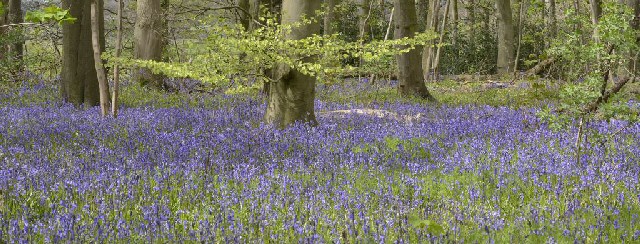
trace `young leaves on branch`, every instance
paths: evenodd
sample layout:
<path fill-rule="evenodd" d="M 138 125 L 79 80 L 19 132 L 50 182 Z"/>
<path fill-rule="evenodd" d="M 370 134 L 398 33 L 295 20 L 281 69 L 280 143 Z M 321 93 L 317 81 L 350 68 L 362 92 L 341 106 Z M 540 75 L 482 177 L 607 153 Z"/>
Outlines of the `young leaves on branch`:
<path fill-rule="evenodd" d="M 41 10 L 31 11 L 26 13 L 25 18 L 26 21 L 37 23 L 50 23 L 54 22 L 60 24 L 67 22 L 72 23 L 77 19 L 72 17 L 69 11 L 56 6 L 50 6 Z"/>

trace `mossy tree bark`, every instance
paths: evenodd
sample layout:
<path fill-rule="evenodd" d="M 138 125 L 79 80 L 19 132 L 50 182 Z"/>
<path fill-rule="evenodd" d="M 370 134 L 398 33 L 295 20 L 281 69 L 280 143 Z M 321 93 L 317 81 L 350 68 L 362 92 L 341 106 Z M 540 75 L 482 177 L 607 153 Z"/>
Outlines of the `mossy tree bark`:
<path fill-rule="evenodd" d="M 78 19 L 73 23 L 65 23 L 62 25 L 63 33 L 63 64 L 61 78 L 61 92 L 62 98 L 66 101 L 77 105 L 84 104 L 87 106 L 95 106 L 99 104 L 99 86 L 95 66 L 92 48 L 91 23 L 91 1 L 81 0 L 62 0 L 62 8 L 70 10 L 70 14 Z M 105 47 L 104 30 L 103 0 L 97 0 L 99 33 L 99 45 L 103 51 Z"/>
<path fill-rule="evenodd" d="M 24 22 L 24 13 L 23 15 L 21 0 L 9 0 L 9 6 L 8 19 L 11 24 L 18 24 Z M 9 51 L 15 60 L 18 62 L 22 61 L 24 40 L 23 41 L 21 36 L 19 40 L 18 40 L 9 47 Z"/>
<path fill-rule="evenodd" d="M 8 14 L 8 9 L 7 11 L 8 4 L 8 0 L 0 0 L 0 3 L 2 3 L 3 8 L 0 15 L 0 26 L 8 24 L 7 18 Z M 1 43 L 0 44 L 0 63 L 4 63 L 6 61 L 7 55 L 7 47 Z M 0 36 L 5 36 L 6 34 L 6 28 L 0 28 Z"/>
<path fill-rule="evenodd" d="M 496 0 L 496 4 L 498 21 L 498 47 L 497 70 L 497 74 L 510 74 L 513 70 L 515 62 L 515 31 L 510 0 Z"/>
<path fill-rule="evenodd" d="M 397 56 L 398 73 L 399 83 L 399 92 L 405 96 L 416 96 L 430 100 L 434 100 L 425 85 L 423 77 L 423 72 L 421 64 L 421 51 L 418 47 L 408 52 Z M 395 9 L 394 13 L 395 27 L 394 35 L 395 39 L 399 39 L 408 37 L 410 38 L 414 37 L 418 28 L 415 4 L 414 0 L 394 0 L 394 5 Z"/>
<path fill-rule="evenodd" d="M 265 116 L 266 121 L 281 128 L 288 126 L 296 122 L 307 122 L 313 124 L 317 123 L 314 110 L 315 90 L 316 77 L 304 74 L 285 65 L 280 65 L 272 71 L 274 80 L 270 86 L 268 97 L 268 104 Z M 284 0 L 282 8 L 282 18 L 281 23 L 285 25 L 302 21 L 303 15 L 308 18 L 316 15 L 316 11 L 320 9 L 321 5 L 321 1 L 311 0 Z M 314 34 L 320 34 L 320 22 L 315 22 L 310 24 L 300 26 L 293 29 L 285 38 L 293 40 L 303 39 L 311 36 Z M 311 62 L 316 57 L 303 57 L 303 62 Z"/>
<path fill-rule="evenodd" d="M 135 41 L 135 47 L 134 58 L 143 60 L 161 61 L 164 48 L 166 44 L 165 36 L 167 32 L 167 24 L 163 9 L 163 5 L 167 5 L 167 0 L 137 0 L 137 17 L 134 31 Z M 162 90 L 166 88 L 164 81 L 164 75 L 160 74 L 154 74 L 151 70 L 144 68 L 140 68 L 134 74 L 134 80 L 143 86 Z"/>

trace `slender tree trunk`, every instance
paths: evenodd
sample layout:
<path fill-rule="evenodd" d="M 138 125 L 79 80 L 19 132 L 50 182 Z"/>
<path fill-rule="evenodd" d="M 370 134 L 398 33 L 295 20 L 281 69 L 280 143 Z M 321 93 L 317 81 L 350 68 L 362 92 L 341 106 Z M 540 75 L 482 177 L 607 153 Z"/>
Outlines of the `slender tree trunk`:
<path fill-rule="evenodd" d="M 513 69 L 515 61 L 515 29 L 514 27 L 510 0 L 497 0 L 496 4 L 498 16 L 498 51 L 497 68 L 498 74 L 509 74 Z"/>
<path fill-rule="evenodd" d="M 62 8 L 70 10 L 70 14 L 78 19 L 73 23 L 63 23 L 63 64 L 61 78 L 61 94 L 64 100 L 77 105 L 94 106 L 99 104 L 99 86 L 94 61 L 92 48 L 91 25 L 91 1 L 81 0 L 62 0 Z M 98 12 L 99 38 L 101 49 L 104 50 L 104 17 L 102 13 L 103 5 L 102 0 L 97 1 Z"/>
<path fill-rule="evenodd" d="M 435 44 L 435 40 L 429 43 L 424 49 L 422 53 L 422 60 L 423 78 L 428 81 L 431 73 L 432 64 L 434 56 L 433 47 Z M 436 0 L 431 2 L 429 14 L 430 19 L 427 24 L 427 30 L 431 30 L 438 33 L 438 27 L 437 29 L 438 24 L 440 8 L 440 2 Z"/>
<path fill-rule="evenodd" d="M 137 16 L 134 33 L 135 39 L 135 50 L 134 57 L 141 60 L 146 60 L 161 61 L 164 48 L 166 43 L 164 38 L 167 31 L 167 24 L 163 14 L 164 12 L 161 4 L 163 0 L 137 0 Z M 151 70 L 144 68 L 140 68 L 134 75 L 134 79 L 142 85 L 158 89 L 165 89 L 164 76 L 160 74 L 153 74 Z"/>
<path fill-rule="evenodd" d="M 8 15 L 8 8 L 7 10 L 8 4 L 8 0 L 0 0 L 0 3 L 2 3 L 3 8 L 0 15 L 0 26 L 5 25 L 9 23 L 7 19 Z M 7 46 L 2 43 L 0 43 L 0 63 L 4 64 L 7 60 L 6 61 L 7 55 Z M 0 28 L 0 36 L 4 36 L 6 33 L 7 28 Z"/>
<path fill-rule="evenodd" d="M 369 22 L 368 24 L 370 17 L 371 19 L 371 4 L 372 0 L 359 0 L 359 8 L 358 16 L 359 20 L 358 25 L 359 34 L 358 38 L 362 40 L 366 39 L 369 33 L 369 26 L 368 28 Z"/>
<path fill-rule="evenodd" d="M 434 100 L 425 85 L 423 77 L 423 72 L 422 68 L 419 64 L 421 61 L 420 49 L 415 48 L 408 52 L 401 54 L 396 57 L 398 66 L 399 92 L 404 96 L 415 96 L 430 100 Z M 395 28 L 394 35 L 395 39 L 408 38 L 414 37 L 417 30 L 417 18 L 414 0 L 394 0 L 395 12 L 394 10 Z"/>
<path fill-rule="evenodd" d="M 104 66 L 102 62 L 101 54 L 103 50 L 100 43 L 100 26 L 99 15 L 100 15 L 98 7 L 96 3 L 99 0 L 93 0 L 91 4 L 91 27 L 92 45 L 94 60 L 95 69 L 97 74 L 99 85 L 99 93 L 101 113 L 103 117 L 107 115 L 109 111 L 109 87 Z"/>
<path fill-rule="evenodd" d="M 267 109 L 265 116 L 265 120 L 281 128 L 292 124 L 297 121 L 306 122 L 313 124 L 317 123 L 314 111 L 315 89 L 316 78 L 313 76 L 306 75 L 285 65 L 280 65 L 274 71 L 276 80 L 270 85 Z M 282 24 L 289 24 L 301 21 L 303 16 L 315 16 L 316 12 L 321 6 L 321 1 L 313 0 L 284 0 L 283 5 L 282 20 Z M 320 33 L 320 23 L 311 23 L 293 29 L 291 33 L 286 36 L 287 39 L 294 40 L 302 39 Z M 302 61 L 309 62 L 313 61 L 315 57 L 304 57 Z"/>
<path fill-rule="evenodd" d="M 448 17 L 449 10 L 450 8 L 451 0 L 447 0 L 447 1 L 442 22 L 442 24 L 440 32 L 441 33 L 439 39 L 433 67 L 433 78 L 437 80 L 436 78 L 439 73 L 439 67 L 441 52 L 443 46 L 444 40 L 444 38 L 446 34 L 446 29 Z"/>
<path fill-rule="evenodd" d="M 325 0 L 325 6 L 326 10 L 325 11 L 324 24 L 323 26 L 325 35 L 332 35 L 336 33 L 335 22 L 337 18 L 335 8 L 338 2 L 338 0 Z"/>
<path fill-rule="evenodd" d="M 115 58 L 120 57 L 122 49 L 122 36 L 123 32 L 122 27 L 123 18 L 122 14 L 124 5 L 124 0 L 118 0 L 117 27 L 116 47 L 115 54 Z M 112 113 L 115 118 L 119 117 L 118 116 L 118 103 L 119 89 L 120 73 L 119 66 L 115 64 L 114 71 L 114 84 L 112 100 Z"/>
<path fill-rule="evenodd" d="M 452 41 L 454 45 L 457 42 L 458 34 L 459 15 L 458 0 L 450 0 L 452 5 L 451 6 L 451 14 L 452 34 Z"/>
<path fill-rule="evenodd" d="M 525 14 L 527 1 L 523 0 L 521 0 L 519 4 L 518 25 L 518 36 L 516 52 L 515 61 L 513 71 L 513 78 L 516 79 L 518 72 L 520 55 L 521 51 L 522 37 L 525 30 L 524 23 L 526 15 Z"/>

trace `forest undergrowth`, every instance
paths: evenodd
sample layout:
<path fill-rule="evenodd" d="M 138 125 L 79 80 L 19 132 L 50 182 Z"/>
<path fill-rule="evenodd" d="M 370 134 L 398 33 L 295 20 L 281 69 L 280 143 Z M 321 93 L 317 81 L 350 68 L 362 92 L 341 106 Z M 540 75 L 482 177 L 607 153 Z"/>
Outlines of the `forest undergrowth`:
<path fill-rule="evenodd" d="M 391 83 L 346 82 L 346 84 L 320 85 L 316 105 L 319 125 L 315 127 L 299 124 L 280 131 L 262 123 L 265 107 L 263 97 L 254 94 L 248 95 L 157 93 L 131 85 L 124 88 L 122 98 L 124 105 L 119 118 L 101 118 L 97 108 L 83 109 L 56 102 L 57 91 L 50 83 L 7 86 L 0 97 L 0 239 L 10 242 L 229 242 L 377 243 L 468 242 L 640 242 L 640 186 L 637 177 L 640 173 L 640 125 L 616 120 L 587 122 L 581 154 L 575 154 L 576 127 L 554 132 L 536 116 L 539 106 L 552 101 L 555 95 L 543 88 L 524 85 L 506 89 L 462 88 L 451 83 L 429 84 L 441 104 L 428 104 L 409 99 L 399 99 Z M 416 119 L 355 114 L 328 115 L 322 112 L 360 108 L 389 111 Z"/>

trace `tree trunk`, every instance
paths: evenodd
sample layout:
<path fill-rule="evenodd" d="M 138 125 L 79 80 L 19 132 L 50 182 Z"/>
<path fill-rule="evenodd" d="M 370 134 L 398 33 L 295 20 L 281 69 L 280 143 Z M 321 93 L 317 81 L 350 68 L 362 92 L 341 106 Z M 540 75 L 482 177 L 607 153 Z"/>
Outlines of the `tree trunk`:
<path fill-rule="evenodd" d="M 422 65 L 420 65 L 421 59 L 421 51 L 419 48 L 415 48 L 408 52 L 396 56 L 398 68 L 399 92 L 404 96 L 416 96 L 430 100 L 434 100 L 424 84 Z M 413 0 L 394 0 L 395 12 L 394 10 L 395 28 L 394 35 L 395 39 L 408 38 L 414 37 L 417 30 L 417 19 L 415 5 Z M 407 48 L 406 46 L 400 48 Z"/>
<path fill-rule="evenodd" d="M 459 15 L 458 0 L 450 0 L 452 5 L 451 6 L 451 14 L 452 34 L 452 43 L 454 44 L 457 42 L 458 30 Z"/>
<path fill-rule="evenodd" d="M 62 27 L 63 31 L 63 64 L 61 78 L 61 94 L 64 100 L 77 105 L 84 104 L 87 106 L 94 106 L 99 104 L 99 86 L 93 57 L 91 33 L 91 1 L 79 0 L 62 0 L 62 8 L 70 10 L 70 14 L 78 19 L 73 23 L 64 23 Z M 100 46 L 104 51 L 104 15 L 102 14 L 103 6 L 102 0 L 98 0 L 98 18 Z"/>
<path fill-rule="evenodd" d="M 509 74 L 513 69 L 515 61 L 515 32 L 512 15 L 512 12 L 510 4 L 510 0 L 497 0 L 496 2 L 498 21 L 498 49 L 497 70 L 498 74 Z"/>
<path fill-rule="evenodd" d="M 599 33 L 597 26 L 599 22 L 600 17 L 602 14 L 602 1 L 600 0 L 590 0 L 590 8 L 591 12 L 590 16 L 591 22 L 592 23 L 594 27 L 593 32 L 593 37 L 596 42 L 600 42 Z"/>
<path fill-rule="evenodd" d="M 1 2 L 3 7 L 0 11 L 0 26 L 8 24 L 7 18 L 8 12 L 7 8 L 8 6 L 8 0 L 0 0 L 0 4 Z M 7 46 L 6 46 L 1 43 L 0 44 L 0 64 L 4 64 L 7 60 L 6 61 L 7 55 Z M 0 28 L 0 36 L 4 36 L 7 28 Z"/>
<path fill-rule="evenodd" d="M 102 61 L 101 54 L 104 49 L 100 46 L 100 25 L 98 9 L 96 2 L 100 0 L 93 0 L 91 4 L 91 26 L 92 46 L 94 58 L 94 64 L 98 79 L 99 85 L 99 94 L 101 113 L 103 117 L 107 115 L 109 110 L 109 88 L 105 70 Z"/>
<path fill-rule="evenodd" d="M 238 11 L 238 12 L 240 16 L 241 23 L 245 30 L 249 30 L 250 29 L 251 17 L 246 14 L 246 12 L 242 11 Z M 250 11 L 250 0 L 238 0 L 238 7 L 239 7 L 246 11 Z"/>
<path fill-rule="evenodd" d="M 358 17 L 359 18 L 358 25 L 359 34 L 358 38 L 362 40 L 366 39 L 369 33 L 368 23 L 371 16 L 371 1 L 373 0 L 359 0 Z"/>
<path fill-rule="evenodd" d="M 424 47 L 422 54 L 422 58 L 423 80 L 429 80 L 430 72 L 432 67 L 433 57 L 434 52 L 433 51 L 433 45 L 435 45 L 435 40 L 430 42 L 428 46 Z M 438 20 L 440 9 L 440 4 L 438 0 L 433 0 L 430 5 L 428 17 L 430 17 L 427 23 L 426 30 L 431 30 L 437 33 L 438 31 L 437 25 L 439 21 Z"/>
<path fill-rule="evenodd" d="M 429 0 L 418 0 L 416 4 L 416 9 L 418 21 L 418 23 L 422 28 L 421 30 L 427 30 L 428 18 L 429 4 Z"/>
<path fill-rule="evenodd" d="M 317 123 L 314 111 L 315 89 L 316 78 L 302 73 L 287 66 L 280 65 L 274 70 L 274 74 L 275 81 L 270 85 L 268 103 L 265 119 L 267 123 L 271 123 L 281 128 L 288 126 L 297 121 L 306 122 L 313 124 Z M 316 12 L 321 6 L 321 1 L 313 0 L 284 0 L 283 4 L 282 21 L 283 25 L 300 22 L 303 16 L 315 16 Z M 286 37 L 287 39 L 294 40 L 302 39 L 320 33 L 320 24 L 316 22 L 294 28 Z M 314 57 L 305 57 L 302 61 L 307 62 L 313 61 Z"/>
<path fill-rule="evenodd" d="M 475 0 L 469 0 L 469 3 L 467 4 L 468 20 L 468 25 L 471 26 L 470 35 L 471 39 L 475 37 L 475 22 L 476 24 Z"/>
<path fill-rule="evenodd" d="M 123 19 L 122 13 L 123 15 L 124 0 L 118 0 L 117 24 L 117 30 L 116 45 L 115 56 L 116 58 L 120 57 L 122 49 Z M 120 71 L 119 66 L 115 64 L 114 71 L 114 85 L 112 99 L 112 113 L 115 118 L 119 117 L 118 116 L 118 101 L 119 91 Z"/>
<path fill-rule="evenodd" d="M 436 49 L 435 59 L 433 63 L 433 77 L 437 80 L 436 76 L 437 77 L 439 73 L 439 64 L 440 60 L 441 52 L 444 42 L 444 38 L 446 34 L 446 29 L 451 0 L 447 0 L 441 27 L 439 41 L 438 40 L 438 45 Z"/>
<path fill-rule="evenodd" d="M 16 37 L 19 38 L 12 40 L 12 43 L 7 46 L 7 52 L 9 55 L 11 67 L 12 72 L 17 72 L 22 70 L 22 66 L 24 39 L 21 32 L 23 32 L 18 28 L 14 29 L 20 34 Z M 8 3 L 7 24 L 18 24 L 24 22 L 23 14 L 21 7 L 21 0 L 9 0 Z"/>
<path fill-rule="evenodd" d="M 135 49 L 134 58 L 142 60 L 146 60 L 161 61 L 165 43 L 164 37 L 167 31 L 167 24 L 163 14 L 164 14 L 161 2 L 167 0 L 137 0 L 137 16 L 134 33 L 135 39 Z M 134 80 L 138 82 L 142 85 L 157 89 L 166 89 L 164 82 L 164 75 L 158 74 L 153 74 L 152 71 L 146 68 L 141 68 L 134 73 Z"/>
<path fill-rule="evenodd" d="M 324 27 L 324 34 L 327 35 L 332 35 L 336 33 L 335 23 L 337 18 L 335 8 L 337 4 L 338 0 L 325 0 L 326 13 L 325 13 L 323 29 Z"/>

